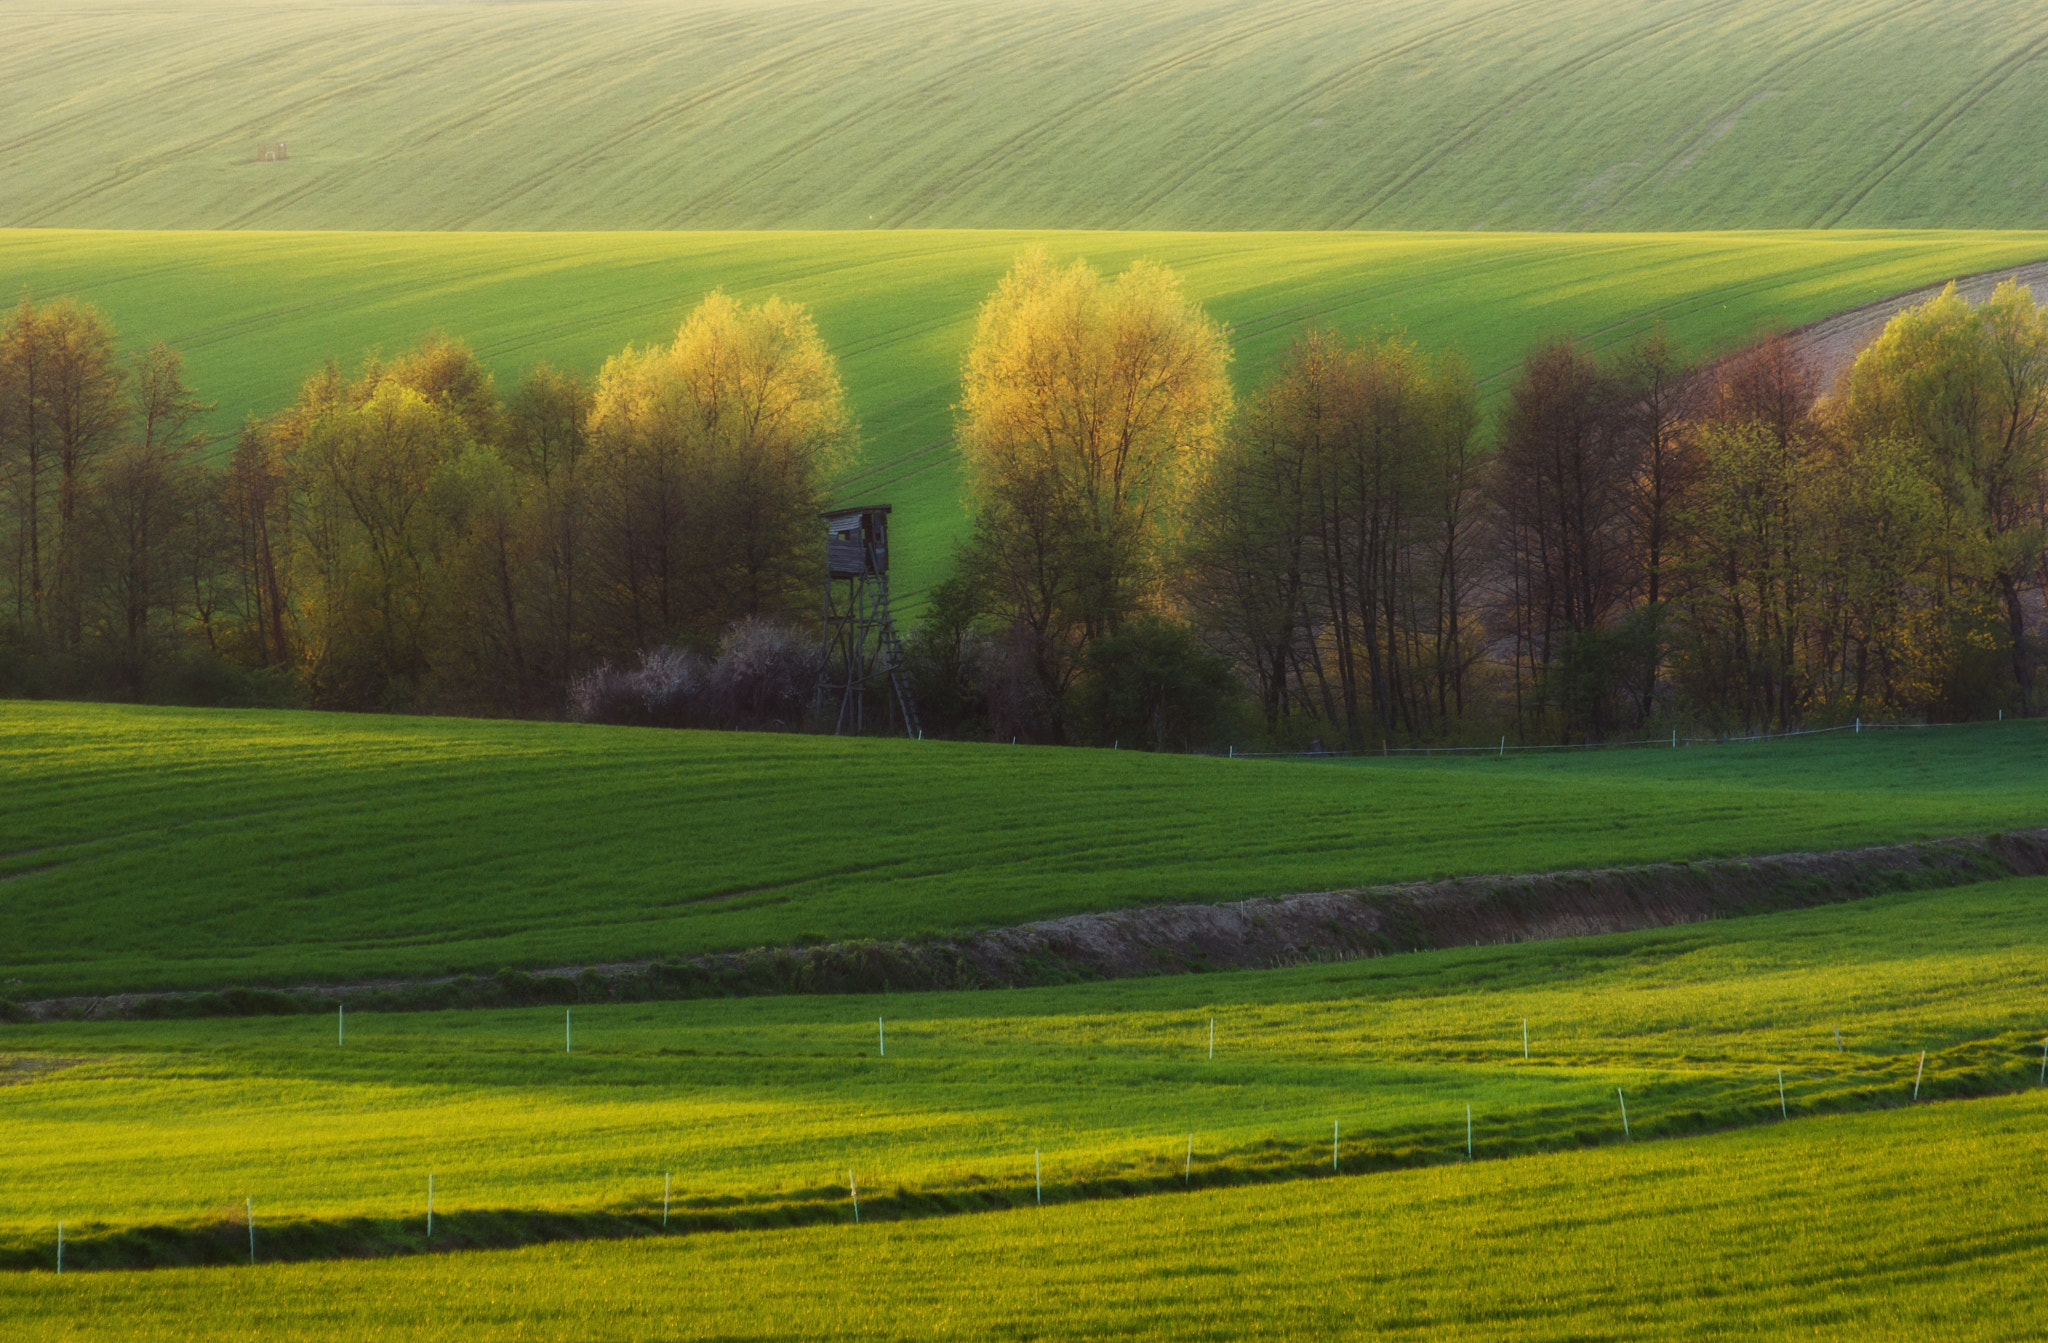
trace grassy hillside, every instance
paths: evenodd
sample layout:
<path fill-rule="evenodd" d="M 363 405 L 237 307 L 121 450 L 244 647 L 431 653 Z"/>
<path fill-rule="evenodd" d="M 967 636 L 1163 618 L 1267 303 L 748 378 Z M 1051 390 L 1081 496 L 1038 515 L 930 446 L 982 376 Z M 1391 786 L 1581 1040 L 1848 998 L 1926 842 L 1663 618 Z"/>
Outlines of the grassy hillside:
<path fill-rule="evenodd" d="M 1020 249 L 1036 239 L 1110 269 L 1145 255 L 1169 262 L 1233 334 L 1239 384 L 1246 387 L 1311 322 L 1359 333 L 1398 326 L 1429 346 L 1460 346 L 1494 392 L 1533 340 L 1565 332 L 1613 343 L 1658 320 L 1693 351 L 1728 348 L 1771 326 L 1796 325 L 1946 278 L 2048 257 L 2048 234 L 1284 235 L 932 233 L 605 235 L 144 234 L 0 231 L 0 294 L 76 294 L 101 306 L 131 341 L 160 337 L 187 353 L 194 384 L 220 407 L 213 426 L 227 434 L 249 413 L 277 409 L 329 354 L 352 362 L 373 346 L 392 353 L 437 327 L 470 340 L 504 381 L 540 358 L 592 373 L 617 348 L 668 338 L 688 308 L 715 286 L 754 300 L 775 293 L 810 304 L 836 352 L 867 439 L 863 462 L 841 485 L 845 497 L 894 503 L 899 591 L 915 594 L 939 573 L 962 522 L 950 435 L 960 367 L 976 309 Z"/>
<path fill-rule="evenodd" d="M 260 1249 L 356 1218 L 423 1248 L 426 1173 L 434 1172 L 440 1236 L 454 1239 L 502 1209 L 658 1214 L 665 1170 L 683 1219 L 850 1218 L 843 1173 L 856 1171 L 870 1224 L 905 1214 L 1033 1202 L 1033 1151 L 1042 1152 L 1047 1211 L 1078 1251 L 1106 1255 L 1122 1221 L 1110 1206 L 1060 1206 L 1116 1193 L 1152 1193 L 1143 1222 L 1230 1237 L 1261 1209 L 1316 1208 L 1347 1223 L 1462 1208 L 1584 1227 L 1640 1217 L 1592 1196 L 1628 1174 L 1649 1203 L 1695 1207 L 1692 1230 L 1761 1248 L 1775 1209 L 1828 1190 L 1815 1236 L 1861 1264 L 1855 1245 L 1898 1220 L 1852 1195 L 1883 1150 L 1888 1190 L 1973 1189 L 1969 1218 L 1925 1207 L 1907 1223 L 1940 1222 L 1954 1263 L 1984 1273 L 2017 1209 L 1987 1185 L 2042 1190 L 2040 1106 L 1974 1102 L 1903 1114 L 1924 1049 L 1923 1102 L 2033 1085 L 2040 1058 L 2048 881 L 2028 880 L 1642 934 L 1409 956 L 1289 970 L 994 993 L 579 1007 L 575 1053 L 564 1053 L 558 1012 L 356 1014 L 343 1047 L 329 1018 L 0 1027 L 0 1050 L 32 1063 L 70 1064 L 2 1089 L 0 1252 L 47 1255 L 57 1219 L 66 1219 L 79 1267 L 97 1240 L 123 1228 L 203 1226 L 254 1199 Z M 1011 1218 L 975 1217 L 898 1232 L 932 1249 L 1025 1233 Z M 1792 1160 L 1789 1188 L 1702 1203 L 1708 1183 Z M 757 1237 L 731 1264 L 808 1261 L 818 1242 L 807 1232 Z M 15 1318 L 65 1307 L 15 1278 L 0 1297 Z M 1767 1125 L 1753 1136 L 1711 1144 L 1654 1142 L 1727 1125 Z M 1313 1237 L 1274 1262 L 1360 1262 Z M 1538 1154 L 1624 1145 L 1615 1087 L 1625 1090 L 1635 1153 Z M 1685 1274 L 1685 1256 L 1644 1251 L 1651 1281 Z M 1182 1195 L 1251 1178 L 1286 1182 L 1268 1193 Z M 1340 1173 L 1329 1180 L 1331 1122 L 1341 1122 Z M 1910 1156 L 1941 1145 L 1938 1182 Z M 891 1025 L 886 1057 L 875 1051 L 875 1014 Z M 624 1246 L 595 1262 L 648 1264 Z M 1495 1225 L 1485 1255 L 1519 1238 Z M 1366 1173 L 1415 1165 L 1439 1168 L 1408 1177 Z M 1464 1166 L 1467 1104 L 1476 1166 Z M 258 1284 L 308 1272 L 263 1269 Z M 691 1242 L 670 1255 L 720 1255 Z"/>
<path fill-rule="evenodd" d="M 214 712 L 0 702 L 0 879 L 5 881 L 9 936 L 0 940 L 0 995 L 15 997 L 604 962 L 762 945 L 969 929 L 1161 901 L 1216 900 L 1430 877 L 1836 847 L 2048 824 L 2047 723 L 2002 724 L 1674 751 L 1312 764 L 982 745 L 292 713 Z"/>
<path fill-rule="evenodd" d="M 83 1275 L 11 1274 L 0 1280 L 0 1310 L 26 1338 L 151 1343 L 241 1332 L 284 1343 L 465 1343 L 479 1337 L 602 1341 L 707 1335 L 731 1340 L 1094 1337 L 1189 1339 L 1348 1337 L 1443 1340 L 1843 1338 L 2024 1339 L 2037 1333 L 2043 1099 L 2029 1096 L 1888 1114 L 1847 1116 L 1712 1137 L 1374 1178 L 1225 1190 L 900 1225 L 838 1226 L 639 1242 L 550 1245 L 514 1252 L 271 1267 Z"/>
<path fill-rule="evenodd" d="M 187 228 L 565 229 L 721 227 L 1477 228 L 2038 227 L 2048 224 L 2048 169 L 2031 148 L 2048 77 L 2048 14 L 2025 0 L 1983 0 L 1962 23 L 1949 0 L 1657 0 L 1620 6 L 1589 0 L 1258 0 L 1254 3 L 892 0 L 852 8 L 822 0 L 428 5 L 357 2 L 283 7 L 219 0 L 74 5 L 55 0 L 7 0 L 0 16 L 0 225 Z M 282 140 L 287 161 L 259 161 Z"/>

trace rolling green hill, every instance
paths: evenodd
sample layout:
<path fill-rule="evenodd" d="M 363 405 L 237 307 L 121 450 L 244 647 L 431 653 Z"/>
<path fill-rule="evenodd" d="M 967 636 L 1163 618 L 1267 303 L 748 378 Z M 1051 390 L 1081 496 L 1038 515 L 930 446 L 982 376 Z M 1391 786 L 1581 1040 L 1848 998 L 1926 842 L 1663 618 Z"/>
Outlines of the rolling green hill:
<path fill-rule="evenodd" d="M 437 328 L 469 340 L 505 383 L 541 358 L 590 373 L 622 345 L 667 339 L 689 307 L 715 286 L 755 301 L 774 293 L 812 306 L 841 366 L 866 439 L 862 463 L 840 484 L 843 498 L 897 505 L 898 592 L 914 594 L 939 574 L 962 523 L 950 430 L 960 367 L 978 307 L 1021 248 L 1037 241 L 1110 270 L 1148 256 L 1176 267 L 1194 296 L 1231 327 L 1239 386 L 1250 386 L 1285 345 L 1313 322 L 1354 332 L 1400 327 L 1425 346 L 1459 346 L 1495 394 L 1531 342 L 1565 332 L 1612 344 L 1661 319 L 1678 342 L 1699 353 L 1732 347 L 1770 327 L 1798 325 L 1930 283 L 2048 257 L 2048 233 L 1532 234 L 1184 234 L 915 232 L 667 234 L 140 233 L 0 230 L 0 294 L 76 295 L 101 307 L 130 342 L 159 337 L 186 352 L 194 385 L 220 407 L 212 426 L 225 436 L 249 413 L 278 409 L 330 354 L 351 363 L 373 346 L 391 354 Z"/>
<path fill-rule="evenodd" d="M 0 940 L 0 997 L 23 998 L 142 989 L 329 981 L 635 960 L 756 946 L 958 931 L 1159 902 L 1224 900 L 1470 873 L 1520 872 L 1723 855 L 1829 849 L 2048 824 L 2042 752 L 2048 723 L 2007 723 L 1677 750 L 1318 764 L 988 745 L 391 717 L 150 709 L 0 701 L 0 870 L 8 934 Z"/>
<path fill-rule="evenodd" d="M 2048 77 L 2048 13 L 2025 0 L 1982 0 L 1963 13 L 1949 0 L 1649 0 L 1621 6 L 1589 0 L 1205 0 L 985 3 L 968 0 L 711 0 L 707 2 L 255 5 L 242 0 L 7 1 L 0 10 L 0 225 L 184 228 L 543 229 L 968 227 L 1597 229 L 2042 226 L 2048 223 L 2048 171 L 2033 148 Z M 284 141 L 285 162 L 259 159 Z"/>

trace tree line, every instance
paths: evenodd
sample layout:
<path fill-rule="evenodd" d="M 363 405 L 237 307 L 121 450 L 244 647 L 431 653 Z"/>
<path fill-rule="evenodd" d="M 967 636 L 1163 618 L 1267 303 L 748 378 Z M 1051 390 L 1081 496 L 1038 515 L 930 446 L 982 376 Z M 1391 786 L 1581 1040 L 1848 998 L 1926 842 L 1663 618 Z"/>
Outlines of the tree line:
<path fill-rule="evenodd" d="M 1950 292 L 1898 316 L 1833 386 L 1784 339 L 1695 366 L 1654 331 L 1602 357 L 1563 339 L 1528 353 L 1488 433 L 1472 372 L 1455 353 L 1424 351 L 1400 335 L 1305 334 L 1241 401 L 1232 391 L 1228 338 L 1162 267 L 1141 263 L 1114 277 L 1028 251 L 983 306 L 963 369 L 958 431 L 973 524 L 905 643 L 925 723 L 951 734 L 1174 748 L 1230 740 L 1341 747 L 1488 739 L 1598 739 L 1659 728 L 1781 728 L 1862 714 L 1949 718 L 2034 710 L 2048 570 L 2048 316 L 2017 286 L 1977 306 Z M 537 365 L 503 395 L 467 346 L 441 336 L 348 373 L 330 360 L 285 408 L 211 453 L 179 355 L 158 344 L 122 358 L 105 318 L 72 300 L 19 304 L 0 332 L 0 692 L 800 727 L 814 671 L 823 540 L 816 517 L 858 440 L 833 358 L 801 306 L 711 295 L 664 346 L 621 351 L 592 378 Z"/>
<path fill-rule="evenodd" d="M 1596 740 L 1683 724 L 1690 730 L 1778 729 L 1863 716 L 1954 718 L 2034 711 L 2048 566 L 2048 316 L 2014 283 L 1977 306 L 1949 291 L 1898 316 L 1832 387 L 1787 339 L 1770 339 L 1718 362 L 1689 364 L 1656 329 L 1599 358 L 1571 340 L 1544 342 L 1523 360 L 1488 443 L 1472 373 L 1456 353 L 1423 351 L 1401 336 L 1304 335 L 1241 405 L 1232 405 L 1223 335 L 1162 270 L 1140 265 L 1113 282 L 1030 255 L 986 306 L 967 367 L 961 420 L 976 522 L 955 577 L 934 601 L 938 702 L 1046 740 L 1186 742 L 1221 730 L 1287 745 L 1344 747 L 1493 738 Z M 1258 710 L 1255 724 L 1227 712 L 1232 690 Z M 979 627 L 979 676 L 961 674 Z"/>
<path fill-rule="evenodd" d="M 197 428 L 206 408 L 186 384 L 178 355 L 159 346 L 122 361 L 103 317 L 68 300 L 19 306 L 0 330 L 0 534 L 8 548 L 0 684 L 19 693 L 302 703 L 323 707 L 525 714 L 560 709 L 577 674 L 663 645 L 712 642 L 737 621 L 808 614 L 815 586 L 813 526 L 829 478 L 856 442 L 835 365 L 803 309 L 776 300 L 750 307 L 715 293 L 688 317 L 671 345 L 616 354 L 593 380 L 537 365 L 504 397 L 467 346 L 438 336 L 393 359 L 370 358 L 352 376 L 330 361 L 279 415 L 246 423 L 220 465 L 205 461 Z"/>

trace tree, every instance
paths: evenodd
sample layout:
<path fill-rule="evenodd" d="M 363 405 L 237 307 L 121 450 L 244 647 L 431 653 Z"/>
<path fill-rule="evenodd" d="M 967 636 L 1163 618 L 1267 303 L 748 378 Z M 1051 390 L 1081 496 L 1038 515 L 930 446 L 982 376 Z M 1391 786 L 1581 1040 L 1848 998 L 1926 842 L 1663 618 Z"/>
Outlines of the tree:
<path fill-rule="evenodd" d="M 204 627 L 212 650 L 249 665 L 280 670 L 297 662 L 294 508 L 289 464 L 272 435 L 252 417 L 242 428 L 220 483 L 214 523 L 208 534 L 215 561 L 229 576 L 226 612 L 217 618 L 209 611 Z"/>
<path fill-rule="evenodd" d="M 109 632 L 120 676 L 132 693 L 140 693 L 170 633 L 162 629 L 188 601 L 199 552 L 199 528 L 211 490 L 196 457 L 205 440 L 197 425 L 207 408 L 185 383 L 182 357 L 158 341 L 134 356 L 129 366 L 130 431 L 108 457 L 95 493 Z"/>
<path fill-rule="evenodd" d="M 1951 660 L 1994 632 L 2006 656 L 2016 708 L 2031 711 L 2035 674 L 2028 630 L 2029 591 L 2039 589 L 2048 541 L 2043 492 L 2048 492 L 2048 319 L 2025 288 L 2007 281 L 1983 306 L 1972 306 L 1950 286 L 1942 295 L 1894 317 L 1878 340 L 1861 354 L 1845 380 L 1836 413 L 1845 433 L 1866 444 L 1889 439 L 1908 446 L 1937 499 L 1938 572 L 1932 596 L 1945 612 Z M 1975 706 L 1952 701 L 1948 708 L 1965 713 Z"/>
<path fill-rule="evenodd" d="M 582 609 L 585 576 L 580 562 L 587 544 L 589 498 L 584 466 L 588 442 L 586 428 L 593 400 L 584 380 L 541 363 L 528 371 L 507 401 L 503 416 L 503 457 L 524 484 L 525 525 L 539 568 L 535 598 L 536 675 L 544 682 L 563 688 L 584 668 L 587 642 Z"/>
<path fill-rule="evenodd" d="M 1309 540 L 1316 524 L 1310 504 L 1313 480 L 1326 438 L 1336 433 L 1338 343 L 1325 333 L 1312 332 L 1296 343 L 1274 374 L 1255 392 L 1234 424 L 1221 451 L 1188 491 L 1184 514 L 1182 568 L 1176 592 L 1196 622 L 1251 682 L 1271 732 L 1296 712 L 1316 714 L 1313 684 L 1331 721 L 1336 717 L 1326 679 L 1309 671 L 1314 656 Z"/>
<path fill-rule="evenodd" d="M 1701 394 L 1687 470 L 1690 487 L 1677 514 L 1686 555 L 1679 564 L 1686 578 L 1694 698 L 1743 724 L 1788 727 L 1814 699 L 1817 670 L 1804 643 L 1819 612 L 1811 606 L 1817 573 L 1812 549 L 1823 520 L 1813 516 L 1822 480 L 1835 467 L 1815 412 L 1820 380 L 1815 366 L 1782 337 L 1773 337 L 1724 362 Z"/>
<path fill-rule="evenodd" d="M 1808 575 L 1802 538 L 1802 490 L 1809 467 L 1802 437 L 1783 447 L 1767 422 L 1748 421 L 1708 426 L 1699 445 L 1705 466 L 1688 513 L 1690 577 L 1686 607 L 1694 699 L 1731 712 L 1739 723 L 1788 725 L 1806 698 L 1798 647 Z"/>
<path fill-rule="evenodd" d="M 39 308 L 25 297 L 0 332 L 0 465 L 6 477 L 9 520 L 13 533 L 16 620 L 36 639 L 56 649 L 75 650 L 83 639 L 87 552 L 87 497 L 96 467 L 123 430 L 128 408 L 121 391 L 125 373 L 115 356 L 112 329 L 96 310 L 63 298 Z"/>
<path fill-rule="evenodd" d="M 0 471 L 4 471 L 13 556 L 12 592 L 16 625 L 25 633 L 40 630 L 46 593 L 47 501 L 52 452 L 47 405 L 49 376 L 46 327 L 32 302 L 25 296 L 0 331 Z"/>
<path fill-rule="evenodd" d="M 1231 408 L 1227 342 L 1222 330 L 1182 294 L 1179 279 L 1163 267 L 1141 261 L 1108 283 L 1082 261 L 1059 268 L 1045 250 L 1025 252 L 982 308 L 965 366 L 959 435 L 976 515 L 968 562 L 993 616 L 1022 635 L 1040 690 L 1056 713 L 1090 641 L 1116 631 L 1153 598 L 1176 487 L 1196 476 L 1215 449 Z"/>
<path fill-rule="evenodd" d="M 1528 680 L 1538 686 L 1573 637 L 1601 628 L 1624 611 L 1636 582 L 1630 539 L 1630 508 L 1637 471 L 1635 445 L 1617 422 L 1621 393 L 1589 356 L 1561 340 L 1539 348 L 1526 359 L 1521 377 L 1510 392 L 1492 484 L 1506 593 L 1504 605 L 1514 649 L 1517 690 Z M 1582 695 L 1588 728 L 1597 735 L 1608 727 L 1611 713 L 1610 697 Z"/>
<path fill-rule="evenodd" d="M 47 328 L 43 346 L 47 356 L 46 407 L 57 472 L 56 527 L 52 600 L 55 638 L 60 647 L 75 651 L 83 641 L 89 547 L 86 512 L 95 471 L 123 432 L 129 409 L 123 390 L 125 372 L 115 354 L 113 329 L 96 310 L 62 298 L 46 307 L 37 318 Z"/>
<path fill-rule="evenodd" d="M 375 707 L 407 703 L 429 669 L 429 604 L 438 569 L 441 518 L 431 503 L 435 478 L 469 446 L 464 421 L 391 378 L 379 378 L 360 404 L 327 413 L 310 423 L 292 466 L 302 504 L 297 540 L 304 556 L 300 577 L 304 656 L 310 685 L 317 699 L 342 707 Z"/>
<path fill-rule="evenodd" d="M 1625 349 L 1614 365 L 1615 407 L 1626 454 L 1634 466 L 1628 497 L 1632 544 L 1642 576 L 1641 613 L 1634 632 L 1637 647 L 1643 650 L 1635 689 L 1638 720 L 1647 719 L 1652 712 L 1663 658 L 1665 604 L 1675 595 L 1668 577 L 1681 539 L 1678 531 L 1684 506 L 1700 468 L 1690 427 L 1699 413 L 1700 379 L 1672 348 L 1661 325 Z"/>
<path fill-rule="evenodd" d="M 428 501 L 437 526 L 432 618 L 426 629 L 431 686 L 436 695 L 461 706 L 483 705 L 518 714 L 526 711 L 533 696 L 525 624 L 539 533 L 526 524 L 528 507 L 519 475 L 488 445 L 470 444 L 433 474 Z"/>
<path fill-rule="evenodd" d="M 1188 749 L 1208 737 L 1221 711 L 1238 685 L 1228 663 L 1208 648 L 1184 625 L 1155 616 L 1142 616 L 1089 644 L 1082 676 L 1076 688 L 1074 716 L 1097 746 L 1124 742 L 1157 750 Z"/>
<path fill-rule="evenodd" d="M 1428 359 L 1403 339 L 1381 338 L 1353 346 L 1323 332 L 1301 339 L 1252 400 L 1209 473 L 1190 491 L 1181 592 L 1257 687 L 1271 729 L 1294 709 L 1311 712 L 1356 744 L 1397 732 L 1420 735 L 1462 711 L 1465 673 L 1480 651 L 1467 623 L 1479 464 L 1475 449 L 1476 391 L 1461 359 Z"/>
<path fill-rule="evenodd" d="M 819 522 L 827 476 L 852 451 L 856 436 L 835 363 L 805 308 L 775 298 L 751 307 L 714 292 L 692 312 L 669 347 L 626 351 L 608 360 L 597 382 L 588 423 L 588 486 L 593 619 L 597 654 L 616 658 L 673 640 L 709 646 L 725 628 L 745 617 L 808 614 L 818 582 Z"/>

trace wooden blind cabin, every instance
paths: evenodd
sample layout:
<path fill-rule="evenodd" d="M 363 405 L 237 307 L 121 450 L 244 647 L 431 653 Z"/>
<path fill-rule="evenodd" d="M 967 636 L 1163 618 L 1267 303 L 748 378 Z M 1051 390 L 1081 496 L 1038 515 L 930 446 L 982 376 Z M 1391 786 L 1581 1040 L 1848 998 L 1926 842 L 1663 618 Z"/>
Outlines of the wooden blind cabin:
<path fill-rule="evenodd" d="M 828 525 L 827 554 L 829 579 L 855 579 L 886 576 L 888 572 L 887 524 L 891 508 L 886 504 L 831 511 L 823 515 Z"/>
<path fill-rule="evenodd" d="M 820 711 L 836 700 L 835 733 L 866 731 L 867 701 L 872 694 L 880 693 L 883 724 L 892 727 L 899 710 L 906 735 L 919 736 L 919 724 L 903 670 L 903 652 L 891 618 L 889 593 L 888 504 L 837 509 L 821 515 L 827 526 L 827 578 L 824 597 L 824 633 L 817 700 Z"/>

